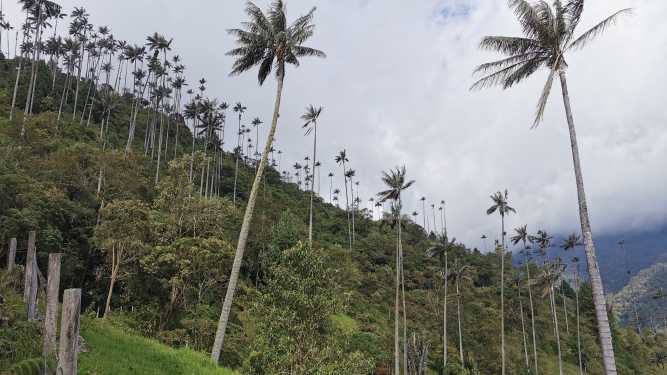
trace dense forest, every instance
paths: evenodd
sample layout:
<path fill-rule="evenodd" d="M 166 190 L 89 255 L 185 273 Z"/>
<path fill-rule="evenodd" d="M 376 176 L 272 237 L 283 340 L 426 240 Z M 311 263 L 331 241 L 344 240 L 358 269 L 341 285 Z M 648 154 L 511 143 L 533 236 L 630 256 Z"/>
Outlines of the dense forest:
<path fill-rule="evenodd" d="M 333 155 L 317 155 L 317 128 L 327 111 L 309 104 L 302 120 L 312 154 L 304 160 L 286 161 L 274 143 L 283 79 L 298 79 L 297 65 L 308 57 L 325 58 L 324 52 L 304 45 L 314 31 L 315 9 L 288 24 L 283 1 L 274 2 L 266 12 L 248 2 L 249 21 L 230 31 L 239 45 L 229 53 L 237 58 L 232 75 L 259 67 L 259 84 L 274 76 L 279 82 L 273 119 L 264 129 L 262 119 L 249 117 L 245 105 L 207 96 L 205 79 L 190 80 L 172 41 L 158 32 L 135 44 L 115 39 L 109 27 L 92 25 L 83 7 L 67 12 L 51 0 L 21 1 L 27 14 L 25 25 L 0 24 L 6 38 L 16 29 L 17 50 L 3 50 L 0 65 L 0 238 L 3 270 L 0 276 L 0 371 L 19 372 L 17 365 L 41 357 L 40 319 L 26 321 L 21 289 L 29 231 L 36 231 L 37 264 L 44 275 L 50 253 L 63 253 L 61 289 L 82 288 L 83 329 L 94 330 L 99 320 L 116 327 L 116 333 L 143 336 L 173 347 L 207 353 L 214 363 L 245 374 L 590 374 L 605 374 L 594 291 L 584 258 L 547 256 L 553 250 L 582 248 L 585 232 L 557 244 L 544 228 L 504 228 L 504 218 L 514 212 L 507 190 L 492 194 L 486 214 L 498 216 L 500 239 L 486 253 L 458 242 L 448 229 L 444 202 L 422 203 L 421 211 L 406 212 L 400 195 L 414 184 L 409 169 L 399 166 L 373 176 L 356 176 L 352 149 Z M 609 313 L 615 363 L 619 374 L 660 374 L 667 359 L 667 332 L 664 328 L 624 326 Z M 381 179 L 386 188 L 364 204 L 356 187 L 361 179 Z M 10 238 L 17 238 L 16 268 L 6 272 Z M 325 173 L 323 187 L 319 159 L 334 160 L 341 169 Z M 153 373 L 192 373 L 185 369 L 162 370 Z M 92 354 L 97 341 L 89 339 Z"/>

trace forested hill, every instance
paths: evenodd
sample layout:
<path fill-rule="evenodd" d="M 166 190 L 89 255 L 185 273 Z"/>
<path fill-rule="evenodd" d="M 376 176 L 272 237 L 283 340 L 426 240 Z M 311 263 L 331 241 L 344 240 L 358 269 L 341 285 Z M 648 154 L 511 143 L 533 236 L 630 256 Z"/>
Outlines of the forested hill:
<path fill-rule="evenodd" d="M 17 61 L 1 60 L 0 65 L 0 233 L 3 255 L 10 237 L 19 238 L 19 250 L 24 249 L 28 231 L 37 230 L 38 264 L 44 274 L 48 253 L 64 252 L 61 288 L 78 287 L 84 290 L 83 307 L 89 315 L 104 315 L 110 290 L 108 319 L 122 321 L 125 328 L 168 344 L 207 352 L 211 350 L 246 201 L 255 170 L 254 155 L 242 149 L 232 153 L 220 149 L 222 133 L 203 127 L 193 142 L 187 113 L 162 111 L 128 93 L 120 95 L 109 89 L 89 106 L 85 118 L 74 114 L 72 93 L 64 100 L 66 76 L 39 63 L 33 115 L 23 116 L 27 88 L 20 84 L 14 120 L 9 120 Z M 276 374 L 296 367 L 302 375 L 315 368 L 321 374 L 390 374 L 394 356 L 394 316 L 397 219 L 389 215 L 378 221 L 371 220 L 365 210 L 345 211 L 316 196 L 314 207 L 313 247 L 308 246 L 309 194 L 296 183 L 286 182 L 280 166 L 274 163 L 262 183 L 221 362 L 248 374 Z M 423 359 L 431 374 L 443 371 L 443 322 L 444 288 L 447 284 L 447 374 L 500 374 L 500 256 L 482 253 L 425 234 L 421 227 L 402 216 L 406 326 L 400 330 L 401 348 L 412 367 Z M 590 287 L 584 283 L 577 293 L 570 285 L 542 277 L 542 266 L 530 265 L 535 329 L 531 328 L 527 282 L 523 269 L 508 267 L 505 274 L 505 323 L 508 374 L 525 374 L 536 352 L 540 374 L 557 372 L 559 344 L 565 374 L 578 373 L 576 295 L 580 304 L 582 365 L 588 374 L 602 374 Z M 642 336 L 613 322 L 619 374 L 658 374 L 660 369 L 649 362 L 654 353 L 665 351 L 665 335 L 646 332 Z M 22 357 L 39 356 L 41 345 L 13 332 L 19 325 L 0 326 L 0 370 L 18 360 Z M 446 247 L 449 283 L 442 282 L 443 258 L 426 254 L 436 244 Z M 555 285 L 555 320 L 545 291 L 544 285 Z M 126 148 L 133 109 L 137 109 L 135 137 Z M 91 80 L 83 80 L 78 92 L 87 93 Z M 18 251 L 18 264 L 24 264 L 25 252 Z M 354 217 L 352 240 L 347 233 Z"/>

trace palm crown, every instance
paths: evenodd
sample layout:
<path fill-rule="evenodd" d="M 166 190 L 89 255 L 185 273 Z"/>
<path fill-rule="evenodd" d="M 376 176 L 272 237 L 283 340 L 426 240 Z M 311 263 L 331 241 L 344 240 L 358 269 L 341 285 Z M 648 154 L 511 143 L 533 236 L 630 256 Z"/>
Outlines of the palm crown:
<path fill-rule="evenodd" d="M 382 171 L 382 180 L 389 189 L 382 191 L 377 194 L 381 202 L 387 201 L 388 200 L 399 201 L 400 199 L 401 192 L 414 184 L 415 180 L 406 181 L 406 170 L 405 166 L 398 167 L 388 172 Z"/>
<path fill-rule="evenodd" d="M 538 103 L 533 127 L 537 126 L 541 121 L 556 73 L 567 68 L 565 53 L 580 49 L 599 35 L 622 14 L 629 13 L 632 9 L 623 9 L 613 14 L 577 37 L 575 33 L 584 9 L 584 0 L 554 0 L 552 7 L 546 1 L 530 2 L 526 0 L 509 0 L 510 6 L 513 10 L 523 30 L 524 37 L 489 36 L 484 37 L 480 44 L 480 49 L 495 51 L 505 55 L 505 58 L 478 66 L 474 72 L 483 76 L 472 85 L 471 89 L 479 89 L 499 85 L 506 89 L 526 79 L 541 68 L 548 68 L 550 73 Z"/>
<path fill-rule="evenodd" d="M 285 64 L 299 65 L 299 58 L 307 56 L 326 57 L 325 53 L 319 50 L 301 45 L 313 35 L 315 25 L 312 23 L 315 7 L 306 14 L 296 19 L 291 25 L 287 24 L 285 13 L 285 3 L 281 0 L 277 0 L 272 3 L 266 14 L 252 2 L 247 3 L 246 12 L 250 18 L 249 22 L 243 22 L 243 29 L 232 29 L 227 31 L 237 38 L 238 47 L 229 51 L 228 55 L 238 57 L 233 66 L 231 75 L 238 75 L 259 64 L 258 81 L 261 86 L 275 66 L 277 77 L 284 77 L 285 71 Z"/>
<path fill-rule="evenodd" d="M 494 204 L 487 209 L 487 215 L 490 215 L 497 211 L 501 216 L 505 216 L 510 213 L 516 213 L 515 209 L 509 206 L 508 201 L 508 192 L 509 191 L 505 190 L 504 194 L 499 191 L 494 194 L 490 196 Z"/>

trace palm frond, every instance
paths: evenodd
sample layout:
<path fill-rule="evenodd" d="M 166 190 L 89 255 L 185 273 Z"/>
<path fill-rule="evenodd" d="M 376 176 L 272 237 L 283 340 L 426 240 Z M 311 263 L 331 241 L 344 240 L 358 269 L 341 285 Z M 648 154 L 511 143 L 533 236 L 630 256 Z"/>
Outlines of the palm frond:
<path fill-rule="evenodd" d="M 621 15 L 628 15 L 632 14 L 632 8 L 627 8 L 619 11 L 613 14 L 607 18 L 591 28 L 576 39 L 567 46 L 567 50 L 575 50 L 583 48 L 585 45 L 593 40 L 607 29 L 607 28 L 615 23 Z"/>
<path fill-rule="evenodd" d="M 483 77 L 477 81 L 471 86 L 470 90 L 479 90 L 484 88 L 488 88 L 497 85 L 502 85 L 508 87 L 505 83 L 508 77 L 510 77 L 517 71 L 525 68 L 526 65 L 531 66 L 535 64 L 532 61 L 536 59 L 536 58 L 530 60 L 518 62 L 500 70 L 490 74 Z M 539 58 L 541 64 L 544 60 L 543 58 Z"/>
<path fill-rule="evenodd" d="M 496 36 L 485 36 L 479 44 L 479 49 L 494 51 L 511 56 L 518 55 L 530 52 L 537 52 L 544 51 L 539 41 L 531 38 Z"/>
<path fill-rule="evenodd" d="M 511 56 L 507 58 L 479 65 L 473 72 L 473 74 L 483 73 L 483 74 L 489 71 L 503 69 L 511 65 L 527 61 L 529 59 L 538 56 L 539 52 L 530 52 L 527 53 Z"/>
<path fill-rule="evenodd" d="M 542 93 L 538 102 L 535 119 L 533 124 L 531 128 L 536 128 L 540 123 L 542 121 L 547 102 L 550 94 L 556 72 L 552 69 L 549 75 L 546 83 L 543 89 Z"/>

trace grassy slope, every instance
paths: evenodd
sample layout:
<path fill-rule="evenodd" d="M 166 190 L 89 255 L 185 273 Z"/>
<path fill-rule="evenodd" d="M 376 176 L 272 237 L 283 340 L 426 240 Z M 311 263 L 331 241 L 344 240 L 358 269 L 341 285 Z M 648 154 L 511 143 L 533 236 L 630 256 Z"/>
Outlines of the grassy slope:
<path fill-rule="evenodd" d="M 82 354 L 80 360 L 80 374 L 88 375 L 99 374 L 112 374 L 117 375 L 130 374 L 134 375 L 149 374 L 158 374 L 232 375 L 237 373 L 213 365 L 205 354 L 186 349 L 173 349 L 156 341 L 128 333 L 127 331 L 102 320 L 84 319 L 82 326 L 82 335 L 86 342 L 88 352 Z"/>

